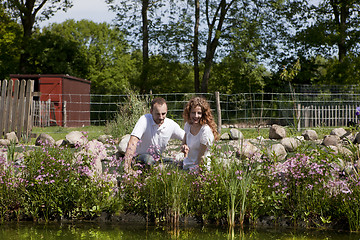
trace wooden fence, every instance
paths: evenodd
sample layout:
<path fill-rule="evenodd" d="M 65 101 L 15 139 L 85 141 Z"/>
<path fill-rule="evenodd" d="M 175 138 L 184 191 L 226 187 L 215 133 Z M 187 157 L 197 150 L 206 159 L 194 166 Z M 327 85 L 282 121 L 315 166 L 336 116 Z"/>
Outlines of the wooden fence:
<path fill-rule="evenodd" d="M 357 123 L 359 119 L 356 115 L 356 109 L 359 105 L 340 105 L 318 106 L 303 106 L 300 104 L 298 104 L 297 112 L 298 124 L 298 128 L 304 127 L 305 128 L 312 127 L 331 126 L 329 127 L 336 126 L 346 126 L 350 122 Z"/>
<path fill-rule="evenodd" d="M 6 133 L 12 132 L 14 131 L 16 133 L 19 140 L 22 139 L 26 141 L 29 139 L 32 127 L 32 120 L 31 116 L 32 112 L 31 110 L 33 98 L 34 88 L 34 80 L 8 80 L 4 80 L 0 82 L 1 91 L 0 102 L 0 133 L 3 138 Z"/>

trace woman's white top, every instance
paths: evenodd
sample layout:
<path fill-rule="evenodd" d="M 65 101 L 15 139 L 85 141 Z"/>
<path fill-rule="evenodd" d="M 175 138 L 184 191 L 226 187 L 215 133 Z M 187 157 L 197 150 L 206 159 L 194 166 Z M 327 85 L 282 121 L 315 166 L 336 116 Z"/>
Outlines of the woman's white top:
<path fill-rule="evenodd" d="M 206 124 L 204 124 L 196 135 L 193 135 L 190 131 L 190 129 L 191 125 L 186 122 L 184 128 L 186 135 L 186 143 L 189 148 L 188 156 L 184 159 L 183 164 L 183 168 L 186 169 L 191 169 L 197 166 L 196 162 L 197 162 L 198 155 L 200 150 L 200 144 L 207 146 L 207 150 L 205 152 L 204 156 L 207 157 L 210 155 L 210 147 L 212 144 L 214 140 L 214 136 L 210 127 Z"/>

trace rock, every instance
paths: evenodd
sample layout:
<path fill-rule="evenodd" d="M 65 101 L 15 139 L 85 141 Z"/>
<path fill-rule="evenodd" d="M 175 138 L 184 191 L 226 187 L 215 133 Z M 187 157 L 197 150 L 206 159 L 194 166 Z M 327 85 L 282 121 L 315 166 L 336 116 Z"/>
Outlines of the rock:
<path fill-rule="evenodd" d="M 114 138 L 110 135 L 101 135 L 98 137 L 98 141 L 99 141 L 105 144 L 106 143 L 110 143 L 113 139 Z"/>
<path fill-rule="evenodd" d="M 347 148 L 340 145 L 339 147 L 338 145 L 338 152 L 343 155 L 349 157 L 353 156 L 354 154 L 351 150 Z"/>
<path fill-rule="evenodd" d="M 11 133 L 6 133 L 5 136 L 5 138 L 11 142 L 13 142 L 17 144 L 18 143 L 19 143 L 18 137 L 17 136 L 15 132 L 9 132 Z"/>
<path fill-rule="evenodd" d="M 343 128 L 336 128 L 332 130 L 330 134 L 331 135 L 335 135 L 341 138 L 344 138 L 342 137 L 347 136 L 348 132 Z"/>
<path fill-rule="evenodd" d="M 93 140 L 88 142 L 87 142 L 84 147 L 84 149 L 90 156 L 93 160 L 93 166 L 98 174 L 101 174 L 102 172 L 102 160 L 106 159 L 107 157 L 107 153 L 106 148 L 103 143 L 97 140 Z"/>
<path fill-rule="evenodd" d="M 130 134 L 127 134 L 122 137 L 118 146 L 118 153 L 121 153 L 119 154 L 124 155 L 126 151 L 127 146 L 130 139 L 131 134 L 130 136 Z"/>
<path fill-rule="evenodd" d="M 88 141 L 88 139 L 84 136 L 82 132 L 78 131 L 73 131 L 66 135 L 66 139 L 71 146 L 84 146 Z"/>
<path fill-rule="evenodd" d="M 260 149 L 254 145 L 250 142 L 249 141 L 245 141 L 239 148 L 237 152 L 237 156 L 241 158 L 245 157 L 246 158 L 252 158 L 256 153 L 260 153 Z"/>
<path fill-rule="evenodd" d="M 356 144 L 356 143 L 360 143 L 360 132 L 358 132 L 355 136 L 355 138 L 353 142 Z"/>
<path fill-rule="evenodd" d="M 230 140 L 230 134 L 228 133 L 224 133 L 220 136 L 220 140 Z"/>
<path fill-rule="evenodd" d="M 314 130 L 305 130 L 304 132 L 303 130 L 302 136 L 303 136 L 305 140 L 309 140 L 313 141 L 318 139 L 318 135 L 316 131 Z"/>
<path fill-rule="evenodd" d="M 324 136 L 324 138 L 322 142 L 323 145 L 328 146 L 337 146 L 340 142 L 340 137 L 336 135 L 328 135 Z"/>
<path fill-rule="evenodd" d="M 230 138 L 233 140 L 238 140 L 238 139 L 242 140 L 244 137 L 242 133 L 242 131 L 241 133 L 238 129 L 234 128 L 231 128 L 230 131 Z"/>
<path fill-rule="evenodd" d="M 269 157 L 273 157 L 279 160 L 284 160 L 286 158 L 287 154 L 285 147 L 281 144 L 275 144 L 271 146 L 272 147 L 268 149 L 268 155 Z"/>
<path fill-rule="evenodd" d="M 0 148 L 0 169 L 3 170 L 7 168 L 8 164 L 7 165 L 8 161 L 8 155 L 6 149 L 7 148 Z"/>
<path fill-rule="evenodd" d="M 56 140 L 55 145 L 58 147 L 62 147 L 67 145 L 68 144 L 67 140 L 61 139 L 57 141 Z"/>
<path fill-rule="evenodd" d="M 55 140 L 50 135 L 45 133 L 41 133 L 37 138 L 35 142 L 35 146 L 42 146 L 40 145 L 53 146 L 55 144 Z"/>
<path fill-rule="evenodd" d="M 299 147 L 301 143 L 300 140 L 299 140 L 295 138 L 283 138 L 281 141 L 281 143 L 285 148 L 288 152 L 293 152 Z"/>
<path fill-rule="evenodd" d="M 286 132 L 285 128 L 279 125 L 275 124 L 274 124 L 270 127 L 269 134 L 269 138 L 272 139 L 281 139 L 286 137 Z"/>
<path fill-rule="evenodd" d="M 11 143 L 8 139 L 0 139 L 0 146 L 9 146 Z"/>

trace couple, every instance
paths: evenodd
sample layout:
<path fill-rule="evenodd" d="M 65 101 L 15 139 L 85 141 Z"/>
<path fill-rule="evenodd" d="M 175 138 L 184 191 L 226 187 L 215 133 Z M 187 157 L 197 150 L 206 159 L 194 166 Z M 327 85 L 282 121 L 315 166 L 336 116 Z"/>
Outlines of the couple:
<path fill-rule="evenodd" d="M 170 139 L 177 139 L 182 140 L 181 150 L 184 154 L 183 169 L 195 171 L 203 158 L 209 155 L 209 147 L 212 145 L 213 141 L 218 139 L 216 127 L 209 104 L 204 98 L 198 97 L 193 97 L 187 104 L 184 110 L 183 115 L 185 122 L 184 130 L 174 121 L 166 117 L 167 111 L 167 105 L 165 99 L 161 98 L 155 98 L 151 103 L 150 114 L 146 114 L 141 117 L 136 124 L 132 132 L 129 140 L 124 158 L 125 161 L 124 166 L 127 173 L 133 172 L 131 165 L 133 158 L 143 164 L 153 165 L 157 158 L 161 158 L 161 154 L 165 149 Z M 172 161 L 169 159 L 163 159 L 164 162 Z"/>

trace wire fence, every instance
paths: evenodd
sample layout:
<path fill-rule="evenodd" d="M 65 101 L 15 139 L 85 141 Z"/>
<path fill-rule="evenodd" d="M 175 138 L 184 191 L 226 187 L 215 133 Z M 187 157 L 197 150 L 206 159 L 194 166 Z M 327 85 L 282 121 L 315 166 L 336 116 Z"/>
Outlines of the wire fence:
<path fill-rule="evenodd" d="M 221 110 L 221 118 L 223 124 L 236 124 L 240 127 L 248 127 L 262 125 L 280 124 L 281 125 L 294 125 L 298 127 L 333 126 L 345 125 L 349 122 L 357 122 L 356 107 L 360 105 L 360 94 L 352 92 L 342 93 L 330 93 L 321 91 L 308 93 L 298 93 L 294 91 L 290 93 L 256 93 L 220 94 L 219 102 Z M 128 95 L 96 95 L 94 94 L 78 96 L 73 94 L 62 98 L 68 101 L 61 103 L 54 103 L 60 107 L 53 108 L 50 118 L 62 114 L 61 121 L 54 119 L 50 122 L 55 122 L 59 125 L 64 126 L 103 125 L 115 118 L 119 111 L 119 106 L 127 100 Z M 147 94 L 139 96 L 149 104 L 154 97 L 162 97 L 166 99 L 168 106 L 168 117 L 182 123 L 182 114 L 184 106 L 191 97 L 195 95 L 194 93 L 167 93 L 165 94 Z M 220 115 L 216 110 L 217 101 L 214 94 L 209 93 L 207 94 L 202 94 L 209 102 L 216 118 Z M 82 108 L 76 107 L 71 107 L 72 105 L 83 106 Z M 53 98 L 50 94 L 49 99 Z M 88 119 L 84 120 L 85 115 Z M 54 95 L 54 99 L 58 99 Z"/>

